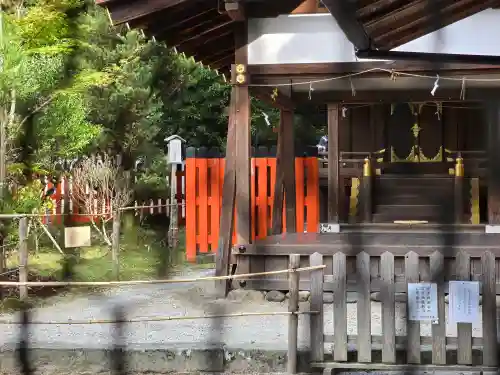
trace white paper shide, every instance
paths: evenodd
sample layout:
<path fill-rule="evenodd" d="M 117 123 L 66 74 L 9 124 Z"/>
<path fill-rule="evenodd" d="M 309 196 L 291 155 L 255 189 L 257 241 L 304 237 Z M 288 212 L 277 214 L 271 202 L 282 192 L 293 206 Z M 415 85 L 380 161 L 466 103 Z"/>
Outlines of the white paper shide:
<path fill-rule="evenodd" d="M 479 282 L 475 281 L 449 281 L 449 320 L 451 324 L 462 323 L 473 323 L 479 320 Z"/>
<path fill-rule="evenodd" d="M 432 321 L 438 319 L 437 296 L 437 283 L 408 283 L 408 316 L 409 320 L 420 321 Z"/>

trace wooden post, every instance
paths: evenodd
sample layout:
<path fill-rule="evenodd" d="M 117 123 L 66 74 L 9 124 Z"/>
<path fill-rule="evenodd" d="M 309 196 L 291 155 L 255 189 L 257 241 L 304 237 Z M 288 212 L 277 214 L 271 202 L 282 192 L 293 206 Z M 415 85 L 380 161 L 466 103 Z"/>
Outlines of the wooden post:
<path fill-rule="evenodd" d="M 298 316 L 297 312 L 299 311 L 299 283 L 300 273 L 295 270 L 300 267 L 300 254 L 291 254 L 289 258 L 289 269 L 291 270 L 289 273 L 289 303 L 288 310 L 290 313 L 288 323 L 288 335 L 287 370 L 289 374 L 297 374 L 298 337 Z"/>
<path fill-rule="evenodd" d="M 233 87 L 231 94 L 226 151 L 224 174 L 219 238 L 216 262 L 216 276 L 227 276 L 229 272 L 229 261 L 231 252 L 233 228 L 234 228 L 234 214 L 236 187 L 236 122 L 235 118 L 236 110 L 236 87 Z M 216 292 L 218 296 L 223 297 L 227 295 L 229 284 L 226 280 L 221 280 L 216 282 Z M 233 65 L 232 72 L 235 70 Z"/>
<path fill-rule="evenodd" d="M 462 157 L 458 156 L 456 160 L 455 168 L 454 189 L 454 220 L 456 224 L 462 223 L 463 219 L 463 215 L 464 183 L 464 166 Z"/>
<path fill-rule="evenodd" d="M 176 176 L 177 168 L 177 164 L 171 164 L 170 190 L 170 213 L 169 244 L 172 252 L 175 252 L 177 248 L 177 241 L 178 221 L 177 188 L 177 174 Z"/>
<path fill-rule="evenodd" d="M 368 157 L 364 159 L 363 172 L 362 185 L 361 189 L 362 193 L 363 213 L 363 221 L 370 223 L 372 220 L 372 188 L 373 190 L 372 183 L 372 167 L 370 159 Z"/>
<path fill-rule="evenodd" d="M 489 114 L 488 119 L 489 126 L 488 143 L 488 166 L 489 168 L 487 192 L 488 190 L 488 199 L 487 203 L 488 211 L 488 224 L 493 225 L 500 225 L 500 146 L 500 112 L 499 103 L 490 101 L 488 110 Z"/>
<path fill-rule="evenodd" d="M 28 220 L 25 216 L 19 219 L 19 282 L 28 282 Z M 25 300 L 28 296 L 28 290 L 27 286 L 19 286 L 19 296 L 20 300 Z"/>
<path fill-rule="evenodd" d="M 248 244 L 251 240 L 251 221 L 250 198 L 251 174 L 251 144 L 250 121 L 250 102 L 247 67 L 248 61 L 247 40 L 247 22 L 240 22 L 235 25 L 235 46 L 236 80 L 235 92 L 236 98 L 236 111 L 235 115 L 236 125 L 236 198 L 236 240 L 238 244 Z M 238 79 L 240 76 L 245 79 L 240 83 Z"/>
<path fill-rule="evenodd" d="M 119 207 L 115 207 L 113 212 L 112 231 L 112 236 L 111 240 L 112 246 L 112 272 L 114 280 L 119 280 L 119 262 L 120 242 L 121 220 L 121 211 Z"/>
<path fill-rule="evenodd" d="M 284 188 L 283 157 L 285 146 L 284 147 L 285 141 L 283 132 L 285 127 L 283 123 L 284 119 L 283 116 L 280 116 L 280 121 L 277 140 L 276 163 L 276 175 L 274 189 L 273 209 L 272 214 L 271 234 L 279 234 L 282 232 L 283 224 L 283 208 Z"/>
<path fill-rule="evenodd" d="M 323 362 L 324 358 L 324 326 L 323 299 L 324 277 L 324 269 L 319 269 L 317 270 L 312 270 L 310 274 L 310 311 L 318 311 L 318 314 L 314 314 L 310 316 L 310 329 L 311 361 L 316 362 Z M 310 256 L 310 266 L 316 266 L 323 265 L 323 258 L 322 254 L 316 252 Z"/>
<path fill-rule="evenodd" d="M 328 104 L 328 182 L 328 223 L 339 223 L 339 109 L 338 104 Z"/>
<path fill-rule="evenodd" d="M 278 135 L 278 140 L 276 160 L 276 181 L 275 185 L 273 209 L 272 234 L 278 234 L 282 232 L 283 224 L 283 199 L 285 193 L 286 217 L 286 228 L 287 232 L 292 233 L 296 232 L 296 198 L 295 175 L 295 159 L 294 142 L 293 111 L 280 110 L 280 125 Z"/>

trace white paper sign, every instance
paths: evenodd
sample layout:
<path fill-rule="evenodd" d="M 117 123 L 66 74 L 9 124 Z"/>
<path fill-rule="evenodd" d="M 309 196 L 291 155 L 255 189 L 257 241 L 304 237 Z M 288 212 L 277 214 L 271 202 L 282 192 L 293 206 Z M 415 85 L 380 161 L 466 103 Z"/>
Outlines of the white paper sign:
<path fill-rule="evenodd" d="M 408 283 L 408 319 L 416 321 L 426 321 L 438 319 L 437 294 L 437 283 Z"/>
<path fill-rule="evenodd" d="M 479 282 L 475 281 L 449 281 L 449 319 L 451 324 L 460 323 L 474 323 L 479 321 Z"/>

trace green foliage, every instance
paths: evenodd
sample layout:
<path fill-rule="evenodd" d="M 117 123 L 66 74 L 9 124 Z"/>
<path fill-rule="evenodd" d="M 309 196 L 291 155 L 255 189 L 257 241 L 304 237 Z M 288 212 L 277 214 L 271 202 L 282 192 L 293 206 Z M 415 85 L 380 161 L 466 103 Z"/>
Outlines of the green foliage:
<path fill-rule="evenodd" d="M 43 200 L 41 198 L 41 192 L 43 192 L 43 186 L 40 180 L 35 180 L 19 188 L 19 189 L 15 194 L 15 202 L 12 208 L 14 212 L 21 213 L 41 213 L 48 209 L 53 209 L 53 203 L 51 199 Z"/>

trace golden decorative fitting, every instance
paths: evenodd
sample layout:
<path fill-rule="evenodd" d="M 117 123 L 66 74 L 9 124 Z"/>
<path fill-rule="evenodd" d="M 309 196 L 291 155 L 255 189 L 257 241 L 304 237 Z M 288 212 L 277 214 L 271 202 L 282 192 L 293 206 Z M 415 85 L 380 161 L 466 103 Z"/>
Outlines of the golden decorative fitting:
<path fill-rule="evenodd" d="M 246 69 L 244 64 L 237 64 L 236 67 L 236 73 L 241 74 L 245 73 Z"/>
<path fill-rule="evenodd" d="M 365 158 L 364 160 L 363 171 L 363 175 L 364 177 L 368 177 L 371 176 L 372 173 L 371 168 L 371 163 L 369 158 Z"/>
<path fill-rule="evenodd" d="M 244 83 L 246 79 L 245 80 L 245 75 L 243 74 L 238 74 L 236 77 L 236 81 L 237 83 L 242 84 Z"/>
<path fill-rule="evenodd" d="M 463 159 L 462 157 L 458 157 L 456 158 L 455 171 L 455 177 L 463 177 L 464 175 L 464 168 Z"/>

